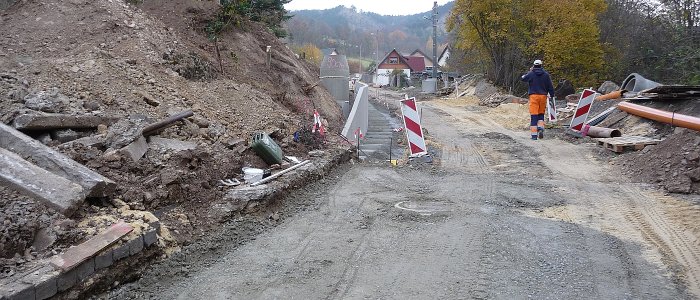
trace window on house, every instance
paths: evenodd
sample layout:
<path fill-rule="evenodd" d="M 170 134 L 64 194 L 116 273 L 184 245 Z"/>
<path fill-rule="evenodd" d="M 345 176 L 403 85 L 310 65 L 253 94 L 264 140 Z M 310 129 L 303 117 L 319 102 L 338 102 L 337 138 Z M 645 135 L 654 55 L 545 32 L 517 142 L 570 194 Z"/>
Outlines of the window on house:
<path fill-rule="evenodd" d="M 390 57 L 389 60 L 389 64 L 398 64 L 398 57 Z"/>

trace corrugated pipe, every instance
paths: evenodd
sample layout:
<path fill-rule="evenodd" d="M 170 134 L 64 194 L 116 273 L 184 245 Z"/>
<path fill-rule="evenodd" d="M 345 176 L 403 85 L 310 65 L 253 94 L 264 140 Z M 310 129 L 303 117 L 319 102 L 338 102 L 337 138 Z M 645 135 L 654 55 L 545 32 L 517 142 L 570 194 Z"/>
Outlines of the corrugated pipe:
<path fill-rule="evenodd" d="M 653 120 L 673 125 L 674 126 L 686 128 L 698 131 L 700 131 L 700 118 L 661 110 L 648 107 L 627 102 L 620 102 L 617 107 L 621 110 L 634 115 Z"/>

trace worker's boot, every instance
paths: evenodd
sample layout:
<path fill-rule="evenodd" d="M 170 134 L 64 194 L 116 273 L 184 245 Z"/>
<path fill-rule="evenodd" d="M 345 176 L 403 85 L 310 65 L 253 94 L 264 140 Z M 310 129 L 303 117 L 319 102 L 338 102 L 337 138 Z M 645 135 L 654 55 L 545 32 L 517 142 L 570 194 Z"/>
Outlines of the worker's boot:
<path fill-rule="evenodd" d="M 538 134 L 538 138 L 541 139 L 545 138 L 544 137 L 544 128 L 542 127 L 538 127 L 537 130 Z"/>

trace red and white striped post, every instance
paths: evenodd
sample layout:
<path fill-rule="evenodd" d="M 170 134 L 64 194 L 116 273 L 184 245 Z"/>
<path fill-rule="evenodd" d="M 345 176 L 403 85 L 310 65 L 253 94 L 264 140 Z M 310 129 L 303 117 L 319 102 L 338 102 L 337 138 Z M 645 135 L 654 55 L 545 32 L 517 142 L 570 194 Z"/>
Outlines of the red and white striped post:
<path fill-rule="evenodd" d="M 579 101 L 575 114 L 571 122 L 570 129 L 578 131 L 582 130 L 591 108 L 592 103 L 595 98 L 597 93 L 593 90 L 589 89 L 585 89 L 582 94 Z"/>
<path fill-rule="evenodd" d="M 401 109 L 403 116 L 404 126 L 409 146 L 410 156 L 413 157 L 418 157 L 427 154 L 427 150 L 422 130 L 420 116 L 417 109 L 415 97 L 404 100 L 401 101 Z"/>
<path fill-rule="evenodd" d="M 546 108 L 547 112 L 547 119 L 548 123 L 552 123 L 557 121 L 556 102 L 555 98 L 553 97 L 548 97 L 547 102 Z"/>

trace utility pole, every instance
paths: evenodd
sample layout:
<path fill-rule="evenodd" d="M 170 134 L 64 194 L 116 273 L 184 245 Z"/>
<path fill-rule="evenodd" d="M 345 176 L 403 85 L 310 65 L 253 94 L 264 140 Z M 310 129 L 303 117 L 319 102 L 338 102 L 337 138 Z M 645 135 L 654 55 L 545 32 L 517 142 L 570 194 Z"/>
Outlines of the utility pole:
<path fill-rule="evenodd" d="M 437 73 L 439 65 L 438 66 L 437 55 L 437 26 L 438 18 L 437 20 L 438 10 L 437 12 L 438 6 L 437 1 L 434 2 L 434 3 L 432 15 L 433 37 L 433 62 L 434 64 L 432 72 L 432 78 L 436 79 L 437 81 Z"/>

